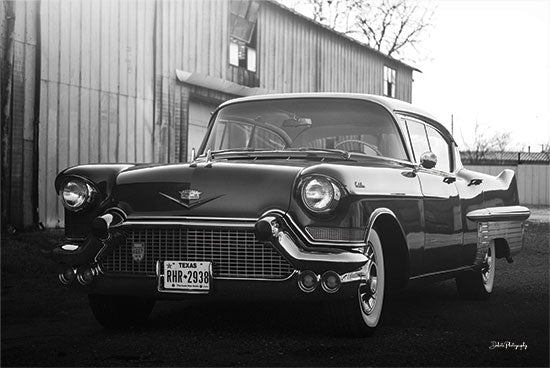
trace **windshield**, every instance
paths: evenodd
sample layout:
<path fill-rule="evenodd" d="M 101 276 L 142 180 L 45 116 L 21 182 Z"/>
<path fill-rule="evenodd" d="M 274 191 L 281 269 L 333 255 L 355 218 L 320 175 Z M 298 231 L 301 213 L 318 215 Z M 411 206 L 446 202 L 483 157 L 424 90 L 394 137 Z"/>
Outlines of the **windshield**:
<path fill-rule="evenodd" d="M 213 124 L 210 128 L 204 150 L 220 151 L 235 150 L 306 150 L 333 149 L 362 154 L 383 156 L 403 160 L 407 159 L 400 135 L 391 116 L 383 107 L 369 101 L 338 98 L 301 98 L 244 102 L 227 106 L 219 111 Z"/>

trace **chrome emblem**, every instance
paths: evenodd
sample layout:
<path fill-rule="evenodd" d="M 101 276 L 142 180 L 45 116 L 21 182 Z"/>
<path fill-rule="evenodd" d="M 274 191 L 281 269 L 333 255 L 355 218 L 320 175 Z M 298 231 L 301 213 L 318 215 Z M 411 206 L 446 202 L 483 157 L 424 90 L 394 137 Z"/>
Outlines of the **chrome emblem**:
<path fill-rule="evenodd" d="M 160 195 L 188 209 L 204 204 L 218 198 L 222 197 L 224 194 L 209 197 L 201 199 L 202 192 L 192 189 L 187 189 L 179 191 L 178 190 L 179 198 L 171 196 L 163 192 L 159 192 Z"/>
<path fill-rule="evenodd" d="M 144 255 L 145 251 L 144 247 L 142 243 L 134 243 L 132 246 L 132 259 L 136 262 L 140 262 L 144 259 Z"/>
<path fill-rule="evenodd" d="M 199 200 L 202 193 L 199 191 L 191 189 L 189 189 L 180 191 L 179 192 L 182 200 Z"/>

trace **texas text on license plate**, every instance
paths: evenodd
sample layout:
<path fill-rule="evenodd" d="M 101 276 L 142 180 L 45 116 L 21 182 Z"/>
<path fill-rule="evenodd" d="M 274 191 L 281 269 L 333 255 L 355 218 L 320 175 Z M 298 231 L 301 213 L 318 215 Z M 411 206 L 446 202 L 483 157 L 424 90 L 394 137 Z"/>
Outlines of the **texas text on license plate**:
<path fill-rule="evenodd" d="M 179 261 L 164 261 L 163 268 L 163 287 L 166 291 L 197 292 L 207 292 L 210 290 L 211 272 L 211 262 Z"/>

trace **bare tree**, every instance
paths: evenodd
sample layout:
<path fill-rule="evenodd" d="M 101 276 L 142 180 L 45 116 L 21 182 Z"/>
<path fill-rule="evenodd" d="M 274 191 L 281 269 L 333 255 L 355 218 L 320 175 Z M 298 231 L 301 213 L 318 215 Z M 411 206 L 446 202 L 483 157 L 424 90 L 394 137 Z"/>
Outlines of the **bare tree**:
<path fill-rule="evenodd" d="M 501 152 L 506 151 L 509 147 L 511 139 L 510 140 L 511 132 L 497 132 L 491 135 L 488 134 L 487 128 L 476 121 L 476 124 L 474 130 L 474 134 L 475 138 L 472 144 L 468 144 L 462 135 L 462 140 L 466 149 L 465 152 L 468 160 L 473 164 L 477 164 L 485 158 L 488 152 Z"/>
<path fill-rule="evenodd" d="M 402 60 L 406 58 L 412 59 L 413 52 L 418 54 L 417 46 L 425 39 L 427 32 L 431 26 L 431 22 L 435 9 L 429 5 L 425 6 L 417 0 L 278 0 L 283 4 L 292 8 L 335 30 L 348 35 L 391 57 Z"/>

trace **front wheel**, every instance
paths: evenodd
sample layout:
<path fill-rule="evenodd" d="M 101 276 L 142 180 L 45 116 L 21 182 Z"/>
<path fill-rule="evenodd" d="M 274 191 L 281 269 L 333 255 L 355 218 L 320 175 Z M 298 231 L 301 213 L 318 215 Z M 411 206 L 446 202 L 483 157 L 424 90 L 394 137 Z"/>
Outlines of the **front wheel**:
<path fill-rule="evenodd" d="M 468 271 L 460 275 L 456 279 L 456 283 L 458 292 L 461 298 L 472 300 L 480 300 L 487 299 L 492 292 L 494 284 L 496 257 L 496 255 L 494 242 L 491 242 L 490 246 L 488 247 L 480 269 L 476 270 Z"/>
<path fill-rule="evenodd" d="M 337 331 L 346 335 L 357 336 L 367 336 L 372 335 L 379 323 L 382 313 L 385 289 L 385 275 L 383 251 L 381 242 L 376 230 L 371 229 L 365 250 L 365 254 L 368 259 L 362 270 L 363 276 L 358 286 L 357 293 L 354 297 L 330 306 L 332 320 Z"/>
<path fill-rule="evenodd" d="M 89 294 L 89 303 L 93 313 L 98 322 L 103 326 L 107 328 L 121 328 L 139 325 L 144 323 L 148 318 L 154 306 L 154 300 L 137 297 L 93 294 Z"/>

